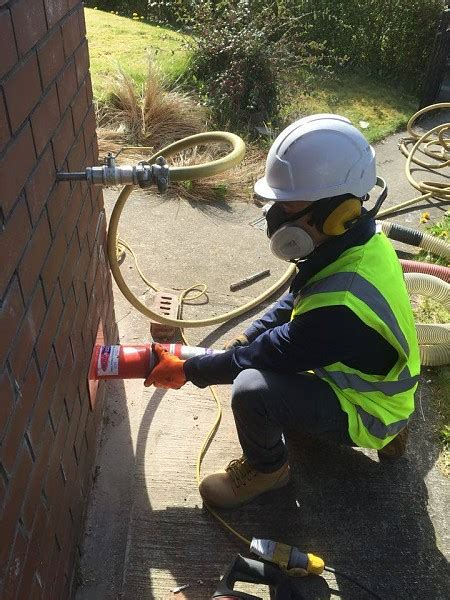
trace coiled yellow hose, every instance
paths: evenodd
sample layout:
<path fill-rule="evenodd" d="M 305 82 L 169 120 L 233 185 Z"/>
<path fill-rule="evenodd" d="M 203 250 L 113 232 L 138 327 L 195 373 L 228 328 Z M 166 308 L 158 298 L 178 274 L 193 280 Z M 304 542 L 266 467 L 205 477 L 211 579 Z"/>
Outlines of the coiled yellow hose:
<path fill-rule="evenodd" d="M 437 170 L 447 167 L 450 163 L 450 138 L 445 135 L 450 129 L 450 123 L 445 123 L 437 126 L 422 134 L 415 132 L 414 125 L 418 119 L 427 113 L 436 110 L 450 110 L 450 103 L 437 103 L 424 108 L 412 115 L 407 124 L 408 137 L 404 138 L 399 145 L 401 151 L 407 159 L 405 166 L 405 174 L 411 185 L 421 193 L 421 195 L 378 212 L 377 218 L 381 218 L 417 203 L 418 202 L 432 197 L 446 201 L 450 200 L 450 186 L 444 182 L 417 181 L 411 173 L 412 163 L 416 164 L 427 170 Z M 423 161 L 416 156 L 419 151 L 431 158 L 433 162 Z M 431 146 L 437 146 L 438 150 L 431 150 Z M 409 151 L 408 145 L 414 145 Z"/>
<path fill-rule="evenodd" d="M 281 278 L 261 294 L 248 303 L 221 315 L 200 320 L 171 319 L 154 311 L 141 302 L 132 292 L 123 278 L 117 258 L 116 245 L 119 220 L 125 204 L 133 189 L 133 185 L 127 185 L 121 191 L 112 212 L 108 228 L 107 243 L 107 251 L 111 270 L 118 287 L 126 298 L 136 309 L 147 317 L 159 323 L 182 328 L 204 327 L 225 322 L 241 315 L 257 306 L 287 283 L 296 271 L 295 265 L 290 265 Z M 197 166 L 188 167 L 170 168 L 170 177 L 172 181 L 191 180 L 210 176 L 220 173 L 233 167 L 243 159 L 245 152 L 245 144 L 241 138 L 228 132 L 209 132 L 188 137 L 172 144 L 150 157 L 147 162 L 152 163 L 160 156 L 167 158 L 187 148 L 200 144 L 223 142 L 230 144 L 233 149 L 231 153 L 221 159 Z"/>

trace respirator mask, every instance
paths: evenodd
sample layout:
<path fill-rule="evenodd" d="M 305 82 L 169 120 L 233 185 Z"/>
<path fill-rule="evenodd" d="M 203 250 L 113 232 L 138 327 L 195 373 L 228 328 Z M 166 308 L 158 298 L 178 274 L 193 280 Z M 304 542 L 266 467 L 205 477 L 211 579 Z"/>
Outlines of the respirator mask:
<path fill-rule="evenodd" d="M 287 261 L 296 261 L 306 257 L 314 251 L 316 245 L 311 235 L 295 222 L 306 214 L 310 214 L 309 224 L 315 226 L 318 232 L 330 236 L 339 236 L 345 233 L 357 223 L 375 217 L 387 194 L 387 187 L 383 178 L 377 177 L 376 186 L 383 188 L 372 209 L 366 211 L 362 210 L 362 203 L 369 200 L 369 193 L 360 198 L 350 194 L 314 201 L 302 210 L 292 214 L 287 214 L 278 201 L 264 206 L 263 211 L 266 221 L 266 233 L 268 237 L 271 251 L 277 258 Z"/>
<path fill-rule="evenodd" d="M 313 204 L 293 214 L 286 214 L 280 204 L 276 203 L 265 206 L 266 233 L 270 241 L 269 243 L 271 252 L 278 258 L 282 260 L 289 261 L 297 260 L 306 257 L 314 250 L 315 246 L 313 239 L 304 229 L 292 223 L 312 211 L 314 207 Z"/>

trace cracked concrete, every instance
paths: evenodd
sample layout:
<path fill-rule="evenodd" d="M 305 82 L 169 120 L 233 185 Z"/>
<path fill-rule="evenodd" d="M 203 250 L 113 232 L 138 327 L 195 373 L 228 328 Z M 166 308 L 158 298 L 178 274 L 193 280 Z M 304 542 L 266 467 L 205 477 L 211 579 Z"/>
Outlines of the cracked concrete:
<path fill-rule="evenodd" d="M 144 389 L 140 380 L 109 383 L 96 481 L 92 491 L 79 572 L 81 582 L 75 600 L 163 600 L 167 598 L 202 600 L 210 598 L 219 578 L 237 553 L 247 549 L 203 510 L 195 481 L 195 462 L 199 448 L 215 417 L 215 405 L 208 390 L 200 390 L 189 384 L 178 391 Z M 323 445 L 312 439 L 288 440 L 294 482 L 287 488 L 266 496 L 239 510 L 222 512 L 226 519 L 245 536 L 255 535 L 281 540 L 322 556 L 329 565 L 356 578 L 386 600 L 396 599 L 443 600 L 450 597 L 447 560 L 449 556 L 448 512 L 449 484 L 437 467 L 436 416 L 432 401 L 433 370 L 424 369 L 420 384 L 420 401 L 413 420 L 406 457 L 392 465 L 379 464 L 375 452 Z M 186 318 L 204 317 L 225 312 L 263 291 L 280 276 L 286 266 L 270 255 L 264 234 L 248 224 L 260 215 L 260 209 L 252 205 L 188 205 L 137 191 L 130 196 L 118 232 L 136 251 L 143 273 L 163 287 L 179 290 L 203 280 L 208 285 L 209 301 L 185 307 Z M 379 173 L 389 181 L 390 193 L 387 205 L 395 204 L 414 195 L 403 173 L 405 161 L 396 146 L 403 134 L 398 134 L 377 145 Z M 229 404 L 229 386 L 218 388 L 224 411 L 221 427 L 204 461 L 203 474 L 221 468 L 240 453 Z M 362 600 L 371 597 L 341 576 L 327 573 L 324 578 L 310 577 L 297 582 L 305 600 L 335 599 Z M 121 342 L 149 341 L 149 321 L 132 309 L 115 287 L 115 304 Z M 220 347 L 224 340 L 241 331 L 268 303 L 248 315 L 217 327 L 187 330 L 190 343 Z M 446 208 L 435 202 L 425 202 L 392 219 L 417 229 L 421 212 L 426 209 L 437 220 Z M 269 267 L 272 277 L 240 291 L 230 294 L 229 283 Z M 129 256 L 121 267 L 134 293 L 145 297 L 147 288 L 140 279 Z M 267 589 L 246 585 L 239 588 L 268 599 Z M 107 212 L 111 211 L 117 191 L 105 192 Z M 174 595 L 173 589 L 188 584 L 187 588 Z"/>

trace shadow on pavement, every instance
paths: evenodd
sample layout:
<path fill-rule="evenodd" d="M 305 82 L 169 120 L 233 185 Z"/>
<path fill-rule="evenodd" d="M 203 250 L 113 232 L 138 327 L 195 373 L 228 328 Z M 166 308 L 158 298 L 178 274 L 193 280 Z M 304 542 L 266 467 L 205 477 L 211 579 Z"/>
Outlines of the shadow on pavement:
<path fill-rule="evenodd" d="M 238 531 L 285 542 L 323 557 L 327 564 L 353 577 L 384 599 L 424 599 L 443 600 L 449 597 L 447 562 L 437 547 L 434 529 L 427 511 L 428 493 L 424 480 L 436 461 L 438 451 L 430 441 L 430 432 L 433 428 L 432 408 L 421 407 L 420 415 L 415 417 L 412 424 L 407 456 L 393 463 L 379 463 L 375 452 L 334 446 L 313 438 L 288 439 L 293 481 L 287 488 L 271 493 L 240 509 L 220 512 Z M 139 588 L 133 588 L 133 576 L 126 578 L 123 599 L 162 600 L 173 596 L 150 576 L 150 572 L 168 572 L 181 585 L 189 583 L 189 587 L 177 594 L 177 599 L 202 600 L 210 598 L 220 577 L 237 552 L 249 555 L 243 545 L 220 527 L 212 517 L 198 505 L 194 507 L 170 506 L 171 487 L 178 484 L 168 473 L 167 481 L 154 484 L 166 486 L 167 509 L 156 511 L 150 506 L 145 486 L 134 490 L 142 496 L 133 500 L 140 505 L 139 516 L 151 530 L 147 557 L 141 542 L 137 550 L 140 556 L 133 553 L 133 537 L 126 553 L 129 561 L 141 561 L 146 577 L 139 577 Z M 364 600 L 372 597 L 338 574 L 335 581 L 312 577 L 299 580 L 297 585 L 303 600 L 322 600 L 333 598 Z M 137 444 L 136 464 L 143 464 L 143 456 L 152 422 L 165 393 L 156 389 L 148 405 L 141 423 Z M 261 588 L 252 591 L 248 587 L 244 590 L 260 596 Z M 137 472 L 138 481 L 145 474 Z"/>

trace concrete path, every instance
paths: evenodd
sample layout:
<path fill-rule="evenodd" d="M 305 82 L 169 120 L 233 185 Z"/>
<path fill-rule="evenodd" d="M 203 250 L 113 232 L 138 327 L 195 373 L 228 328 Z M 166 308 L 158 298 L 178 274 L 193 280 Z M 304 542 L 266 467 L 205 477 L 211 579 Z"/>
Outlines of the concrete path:
<path fill-rule="evenodd" d="M 209 391 L 188 384 L 178 392 L 144 389 L 140 380 L 109 384 L 96 480 L 93 488 L 80 567 L 77 600 L 158 600 L 173 599 L 206 600 L 211 596 L 221 575 L 238 552 L 247 554 L 245 546 L 225 530 L 203 509 L 195 479 L 195 461 L 203 439 L 215 418 L 216 407 Z M 450 486 L 437 465 L 436 416 L 432 401 L 434 378 L 432 370 L 424 368 L 406 457 L 391 466 L 379 463 L 375 452 L 320 445 L 312 439 L 288 440 L 293 476 L 292 486 L 265 496 L 245 508 L 221 513 L 244 537 L 265 537 L 289 543 L 322 556 L 328 565 L 352 576 L 386 600 L 403 599 L 443 600 L 450 597 L 447 559 L 450 551 L 448 532 L 448 502 Z M 147 277 L 160 285 L 178 291 L 200 281 L 208 284 L 209 303 L 186 307 L 185 316 L 193 318 L 223 313 L 257 295 L 282 274 L 285 266 L 270 255 L 264 234 L 250 224 L 261 215 L 259 207 L 246 205 L 193 206 L 185 202 L 169 201 L 138 191 L 131 195 L 121 221 L 120 235 L 131 244 Z M 222 425 L 204 461 L 203 474 L 221 468 L 240 454 L 229 403 L 230 387 L 222 386 L 218 389 L 223 406 Z M 396 147 L 401 135 L 395 135 L 377 146 L 379 173 L 389 182 L 391 206 L 414 195 L 403 173 L 405 160 Z M 299 581 L 298 588 L 305 600 L 335 599 L 364 600 L 371 597 L 342 576 L 326 574 L 324 578 L 312 577 Z M 116 290 L 115 303 L 121 341 L 131 343 L 149 341 L 149 324 Z M 187 330 L 188 340 L 193 344 L 219 347 L 267 307 L 267 303 L 248 316 L 218 327 Z M 420 215 L 426 209 L 438 221 L 446 208 L 425 203 L 395 217 L 395 221 L 417 229 Z M 150 295 L 129 257 L 121 268 L 135 293 L 145 300 Z M 272 277 L 238 292 L 230 293 L 228 284 L 268 267 Z M 245 585 L 238 588 L 269 599 L 267 588 Z M 108 214 L 114 203 L 117 191 L 104 193 Z M 173 589 L 190 584 L 176 595 Z"/>

